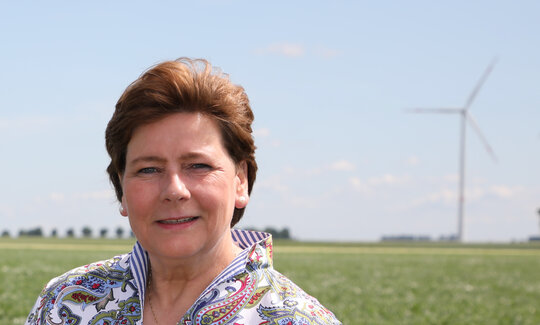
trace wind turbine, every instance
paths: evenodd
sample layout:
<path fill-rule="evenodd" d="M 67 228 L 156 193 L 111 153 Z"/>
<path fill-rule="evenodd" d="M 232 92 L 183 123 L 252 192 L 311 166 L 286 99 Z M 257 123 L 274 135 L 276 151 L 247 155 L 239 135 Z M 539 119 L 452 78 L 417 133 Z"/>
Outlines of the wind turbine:
<path fill-rule="evenodd" d="M 464 193 L 465 183 L 465 169 L 466 127 L 468 122 L 481 140 L 485 148 L 496 163 L 497 159 L 493 150 L 487 141 L 475 120 L 470 113 L 469 110 L 479 91 L 496 64 L 496 60 L 494 60 L 487 68 L 476 85 L 473 89 L 463 107 L 451 108 L 418 108 L 408 110 L 414 113 L 426 113 L 449 114 L 459 114 L 460 118 L 460 141 L 459 164 L 459 179 L 458 214 L 458 223 L 457 240 L 461 242 L 463 241 L 464 215 L 464 207 L 465 197 Z"/>

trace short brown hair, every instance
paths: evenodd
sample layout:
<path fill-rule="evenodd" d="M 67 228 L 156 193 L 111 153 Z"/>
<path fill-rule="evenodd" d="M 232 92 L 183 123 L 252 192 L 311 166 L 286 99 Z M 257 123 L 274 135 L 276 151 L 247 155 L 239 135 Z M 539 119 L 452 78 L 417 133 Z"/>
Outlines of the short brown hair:
<path fill-rule="evenodd" d="M 232 84 L 227 75 L 212 67 L 208 61 L 201 59 L 180 58 L 174 61 L 167 61 L 156 65 L 145 72 L 141 76 L 128 86 L 118 101 L 113 115 L 107 126 L 105 134 L 106 147 L 111 159 L 107 171 L 111 182 L 115 189 L 117 199 L 121 201 L 123 194 L 119 175 L 125 172 L 127 147 L 135 128 L 157 121 L 175 113 L 184 112 L 199 112 L 215 120 L 220 129 L 224 146 L 235 164 L 246 161 L 248 176 L 248 192 L 250 194 L 256 177 L 257 165 L 255 158 L 255 147 L 251 127 L 254 117 L 247 95 L 241 86 Z M 245 208 L 235 209 L 231 223 L 232 228 L 242 217 Z"/>

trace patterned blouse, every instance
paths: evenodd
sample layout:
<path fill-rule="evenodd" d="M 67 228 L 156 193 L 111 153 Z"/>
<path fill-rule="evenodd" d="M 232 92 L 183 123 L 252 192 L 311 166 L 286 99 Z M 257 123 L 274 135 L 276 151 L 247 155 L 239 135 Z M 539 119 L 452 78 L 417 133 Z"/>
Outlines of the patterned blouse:
<path fill-rule="evenodd" d="M 270 324 L 306 325 L 313 324 L 341 324 L 331 312 L 280 273 L 274 270 L 272 264 L 272 242 L 271 235 L 265 233 L 232 229 L 233 241 L 243 250 L 213 281 L 202 293 L 178 323 L 180 325 L 227 324 L 235 325 Z M 42 324 L 67 325 L 87 324 L 100 325 L 142 324 L 147 273 L 149 265 L 148 253 L 137 242 L 132 252 L 104 261 L 76 268 L 50 281 L 39 296 L 25 324 L 32 325 Z"/>

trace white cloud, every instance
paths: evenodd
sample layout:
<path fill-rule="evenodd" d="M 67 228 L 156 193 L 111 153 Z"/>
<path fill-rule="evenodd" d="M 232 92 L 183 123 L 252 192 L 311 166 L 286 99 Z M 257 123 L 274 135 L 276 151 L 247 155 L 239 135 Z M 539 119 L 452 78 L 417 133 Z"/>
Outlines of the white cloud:
<path fill-rule="evenodd" d="M 281 142 L 278 140 L 274 140 L 270 143 L 272 147 L 276 148 L 281 146 Z"/>
<path fill-rule="evenodd" d="M 443 176 L 443 181 L 451 183 L 457 183 L 459 181 L 459 177 L 458 174 L 448 174 Z"/>
<path fill-rule="evenodd" d="M 13 207 L 5 205 L 0 205 L 0 215 L 7 218 L 14 218 L 16 215 L 15 210 Z"/>
<path fill-rule="evenodd" d="M 261 127 L 263 128 L 258 128 L 253 130 L 253 135 L 256 139 L 256 141 L 262 141 L 258 143 L 260 144 L 263 143 L 275 148 L 280 147 L 281 143 L 278 139 L 271 137 L 271 132 L 269 128 L 267 128 Z"/>
<path fill-rule="evenodd" d="M 381 185 L 394 185 L 403 184 L 409 181 L 411 177 L 404 175 L 406 176 L 396 176 L 388 173 L 378 177 L 373 177 L 368 180 L 368 184 L 376 186 Z"/>
<path fill-rule="evenodd" d="M 457 201 L 456 191 L 450 189 L 444 188 L 436 192 L 430 193 L 429 194 L 412 201 L 411 206 L 416 207 L 432 203 L 437 203 L 452 204 Z"/>
<path fill-rule="evenodd" d="M 484 196 L 485 198 L 486 191 L 484 188 L 480 187 L 476 186 L 478 187 L 473 187 L 465 190 L 465 200 L 473 201 L 475 200 L 482 199 Z"/>
<path fill-rule="evenodd" d="M 107 190 L 93 191 L 78 193 L 73 194 L 73 198 L 77 199 L 90 200 L 104 200 L 115 199 L 115 192 L 111 189 L 105 189 Z"/>
<path fill-rule="evenodd" d="M 341 54 L 340 51 L 337 50 L 324 47 L 318 47 L 315 51 L 315 52 L 317 55 L 327 59 L 336 57 L 340 55 Z"/>
<path fill-rule="evenodd" d="M 363 194 L 373 194 L 379 189 L 383 187 L 386 189 L 389 187 L 393 187 L 405 184 L 410 182 L 410 177 L 407 175 L 402 176 L 398 176 L 387 173 L 377 177 L 372 177 L 366 180 L 365 181 L 357 177 L 353 177 L 349 178 L 349 183 L 353 188 L 355 190 Z"/>
<path fill-rule="evenodd" d="M 289 189 L 286 185 L 282 183 L 280 177 L 276 176 L 273 177 L 264 179 L 257 182 L 257 189 L 269 189 L 275 191 L 279 193 L 286 193 L 290 190 Z"/>
<path fill-rule="evenodd" d="M 54 192 L 50 193 L 49 196 L 48 196 L 50 200 L 56 202 L 60 202 L 64 201 L 65 197 L 65 195 L 63 193 Z"/>
<path fill-rule="evenodd" d="M 414 166 L 418 165 L 420 161 L 419 158 L 413 155 L 413 156 L 408 157 L 406 161 L 407 164 L 411 166 Z"/>
<path fill-rule="evenodd" d="M 53 125 L 57 121 L 53 118 L 46 116 L 32 115 L 30 116 L 18 116 L 11 118 L 0 118 L 0 131 L 15 131 L 19 132 L 26 131 L 32 131 Z"/>
<path fill-rule="evenodd" d="M 59 192 L 53 192 L 49 193 L 46 197 L 49 201 L 57 202 L 58 203 L 63 202 L 67 200 L 71 201 L 84 200 L 115 200 L 115 192 L 111 189 L 103 189 L 105 190 L 83 192 L 68 194 L 63 193 Z M 35 203 L 43 203 L 43 198 L 39 196 L 35 197 Z"/>
<path fill-rule="evenodd" d="M 465 194 L 464 194 L 466 202 L 476 201 L 484 199 L 488 199 L 490 196 L 495 197 L 499 199 L 506 199 L 514 197 L 523 191 L 523 188 L 519 186 L 510 187 L 510 186 L 499 185 L 487 186 L 489 187 L 481 186 L 472 186 L 465 189 Z M 439 198 L 446 198 L 443 200 L 438 200 L 446 202 L 449 197 L 450 197 L 449 192 L 453 193 L 453 200 L 457 200 L 457 193 L 458 189 L 457 188 L 451 191 L 446 189 L 442 190 L 437 194 L 446 193 L 443 195 L 439 195 Z M 431 194 L 432 198 L 437 197 Z M 429 202 L 434 202 L 437 200 L 432 200 Z"/>
<path fill-rule="evenodd" d="M 316 176 L 321 174 L 325 169 L 326 168 L 316 167 L 314 168 L 312 168 L 305 171 L 305 175 L 310 176 Z"/>
<path fill-rule="evenodd" d="M 353 171 L 357 168 L 355 164 L 347 160 L 337 160 L 335 162 L 321 166 L 313 167 L 311 168 L 298 170 L 290 166 L 284 169 L 285 174 L 290 174 L 306 176 L 317 176 L 330 171 L 335 171 L 344 172 Z"/>
<path fill-rule="evenodd" d="M 296 43 L 280 42 L 282 43 L 277 43 L 271 44 L 266 47 L 257 49 L 255 52 L 258 54 L 269 54 L 280 55 L 295 58 L 302 57 L 308 53 L 308 50 L 303 45 Z M 330 59 L 341 55 L 341 52 L 337 50 L 325 47 L 320 46 L 313 48 L 309 49 L 310 53 L 325 59 Z"/>
<path fill-rule="evenodd" d="M 347 160 L 339 160 L 327 165 L 326 165 L 322 167 L 316 167 L 309 169 L 305 171 L 305 175 L 310 176 L 320 175 L 327 171 L 351 171 L 355 170 L 356 166 L 351 162 Z"/>
<path fill-rule="evenodd" d="M 363 194 L 370 194 L 372 191 L 371 187 L 360 179 L 361 178 L 355 177 L 351 177 L 349 180 L 349 182 L 355 190 Z"/>
<path fill-rule="evenodd" d="M 489 193 L 499 198 L 510 198 L 515 196 L 524 190 L 521 186 L 511 187 L 500 185 L 495 185 L 490 187 L 489 186 L 488 192 L 489 190 Z"/>
<path fill-rule="evenodd" d="M 303 46 L 299 44 L 289 43 L 275 43 L 270 45 L 265 48 L 258 49 L 256 52 L 260 54 L 275 54 L 284 56 L 289 57 L 301 57 L 305 55 L 305 50 Z"/>
<path fill-rule="evenodd" d="M 351 162 L 347 160 L 338 160 L 340 161 L 336 161 L 329 166 L 330 171 L 331 170 L 340 171 L 351 171 L 355 170 L 356 166 Z"/>
<path fill-rule="evenodd" d="M 253 131 L 253 136 L 256 137 L 268 137 L 270 134 L 270 130 L 267 128 L 259 128 Z"/>
<path fill-rule="evenodd" d="M 317 206 L 320 201 L 321 200 L 316 197 L 304 196 L 295 195 L 287 198 L 289 203 L 296 207 L 300 207 L 309 209 L 310 208 L 314 208 L 312 207 Z"/>
<path fill-rule="evenodd" d="M 476 201 L 487 198 L 487 196 L 494 196 L 498 198 L 509 198 L 514 197 L 524 189 L 521 187 L 511 187 L 498 185 L 498 186 L 483 187 L 479 186 L 466 189 L 464 194 L 466 202 Z M 457 204 L 458 189 L 450 189 L 444 187 L 437 191 L 428 194 L 413 201 L 411 206 L 419 206 L 430 203 Z"/>

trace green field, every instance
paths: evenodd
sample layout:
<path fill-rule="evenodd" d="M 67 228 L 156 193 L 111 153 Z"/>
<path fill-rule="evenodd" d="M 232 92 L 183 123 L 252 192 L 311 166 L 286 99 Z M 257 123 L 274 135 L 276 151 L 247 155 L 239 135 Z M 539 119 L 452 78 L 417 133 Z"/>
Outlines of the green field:
<path fill-rule="evenodd" d="M 415 244 L 329 244 L 286 242 L 277 241 L 275 245 L 275 267 L 332 310 L 344 324 L 540 324 L 540 245 L 520 244 L 498 245 L 468 245 L 427 243 Z M 0 325 L 22 324 L 44 284 L 53 277 L 71 268 L 126 252 L 131 248 L 132 242 L 127 240 L 37 239 L 0 239 Z"/>

